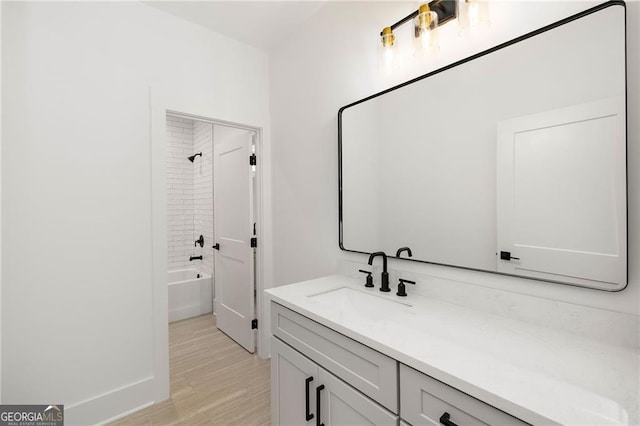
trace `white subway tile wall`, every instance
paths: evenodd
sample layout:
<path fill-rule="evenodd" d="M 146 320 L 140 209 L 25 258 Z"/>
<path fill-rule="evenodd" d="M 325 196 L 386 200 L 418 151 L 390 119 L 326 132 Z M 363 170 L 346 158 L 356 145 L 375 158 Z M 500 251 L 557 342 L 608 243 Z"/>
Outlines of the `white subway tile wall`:
<path fill-rule="evenodd" d="M 215 244 L 214 237 L 213 208 L 213 125 L 210 123 L 195 121 L 194 126 L 194 152 L 202 152 L 203 155 L 195 160 L 195 164 L 193 177 L 194 225 L 195 235 L 197 239 L 202 234 L 204 236 L 205 244 L 203 248 L 197 247 L 197 255 L 203 255 L 203 260 L 201 266 L 201 272 L 212 274 L 214 266 L 214 249 L 211 247 Z"/>
<path fill-rule="evenodd" d="M 167 115 L 167 160 L 168 212 L 167 220 L 168 228 L 168 269 L 173 270 L 192 265 L 199 261 L 190 262 L 188 257 L 195 254 L 194 239 L 194 164 L 189 161 L 188 157 L 194 154 L 193 137 L 193 130 L 194 124 L 192 120 Z"/>

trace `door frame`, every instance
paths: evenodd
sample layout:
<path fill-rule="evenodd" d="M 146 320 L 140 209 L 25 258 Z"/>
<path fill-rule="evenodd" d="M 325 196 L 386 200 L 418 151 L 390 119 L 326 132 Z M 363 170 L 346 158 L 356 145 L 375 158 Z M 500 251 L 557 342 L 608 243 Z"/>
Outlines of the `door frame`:
<path fill-rule="evenodd" d="M 166 102 L 167 95 L 150 87 L 150 150 L 151 166 L 149 171 L 151 191 L 152 265 L 153 347 L 152 361 L 154 378 L 154 402 L 166 400 L 170 395 L 169 365 L 167 260 L 168 250 L 167 227 L 167 213 L 166 116 L 172 115 L 255 132 L 255 153 L 258 159 L 255 175 L 255 190 L 254 199 L 257 204 L 254 219 L 257 224 L 256 235 L 258 242 L 255 267 L 256 315 L 259 324 L 256 341 L 256 353 L 261 359 L 269 358 L 269 347 L 265 337 L 270 334 L 265 303 L 264 290 L 271 287 L 269 278 L 272 273 L 269 260 L 272 254 L 270 240 L 271 231 L 270 210 L 270 197 L 271 189 L 269 161 L 268 131 L 263 127 L 209 117 L 210 113 L 197 113 L 204 108 L 195 108 L 185 105 L 177 107 Z"/>
<path fill-rule="evenodd" d="M 251 213 L 256 224 L 256 236 L 257 240 L 255 269 L 255 278 L 254 287 L 256 291 L 255 304 L 255 310 L 258 321 L 263 324 L 262 317 L 262 293 L 264 289 L 263 257 L 263 251 L 261 243 L 264 237 L 263 232 L 263 217 L 262 210 L 263 206 L 262 199 L 262 174 L 263 168 L 260 164 L 256 164 L 255 179 L 255 184 L 253 198 L 253 202 L 257 204 L 253 206 L 254 212 Z M 166 115 L 209 123 L 213 125 L 217 125 L 239 129 L 254 133 L 255 154 L 257 158 L 263 158 L 262 153 L 262 128 L 253 126 L 236 123 L 167 109 Z M 256 332 L 256 352 L 260 355 L 261 344 L 260 333 Z M 215 156 L 215 131 L 213 131 L 212 150 Z M 215 282 L 215 268 L 212 278 L 212 287 Z"/>

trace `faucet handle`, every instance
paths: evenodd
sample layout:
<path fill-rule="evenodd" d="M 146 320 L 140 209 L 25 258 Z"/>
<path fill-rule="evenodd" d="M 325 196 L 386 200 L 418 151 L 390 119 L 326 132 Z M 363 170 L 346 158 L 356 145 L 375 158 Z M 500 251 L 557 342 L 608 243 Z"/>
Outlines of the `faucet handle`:
<path fill-rule="evenodd" d="M 359 270 L 359 272 L 367 274 L 366 278 L 366 282 L 365 287 L 370 288 L 370 287 L 374 287 L 372 273 L 371 271 L 361 270 Z"/>
<path fill-rule="evenodd" d="M 405 283 L 406 284 L 410 284 L 414 285 L 417 284 L 413 281 L 407 280 L 400 278 L 399 280 L 398 289 L 396 295 L 401 297 L 405 297 L 407 296 Z"/>

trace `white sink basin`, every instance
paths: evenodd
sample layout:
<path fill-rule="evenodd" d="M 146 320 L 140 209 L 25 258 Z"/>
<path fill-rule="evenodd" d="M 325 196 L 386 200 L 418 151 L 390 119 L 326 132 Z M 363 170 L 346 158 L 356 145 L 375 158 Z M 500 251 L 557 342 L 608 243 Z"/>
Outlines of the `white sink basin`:
<path fill-rule="evenodd" d="M 342 287 L 321 293 L 309 296 L 308 297 L 318 302 L 330 305 L 344 313 L 353 313 L 373 319 L 381 320 L 387 318 L 391 315 L 402 312 L 405 312 L 413 306 L 399 300 L 395 300 L 346 287 Z"/>

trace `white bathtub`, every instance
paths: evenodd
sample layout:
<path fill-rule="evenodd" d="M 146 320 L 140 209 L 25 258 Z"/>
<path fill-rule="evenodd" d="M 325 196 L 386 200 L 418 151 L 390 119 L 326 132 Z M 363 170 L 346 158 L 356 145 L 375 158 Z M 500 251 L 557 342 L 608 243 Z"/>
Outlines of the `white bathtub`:
<path fill-rule="evenodd" d="M 168 300 L 169 312 L 168 314 L 169 322 L 172 322 L 212 312 L 212 283 L 211 276 L 206 274 L 201 274 L 198 279 L 198 272 L 194 269 L 182 269 L 168 272 Z"/>

